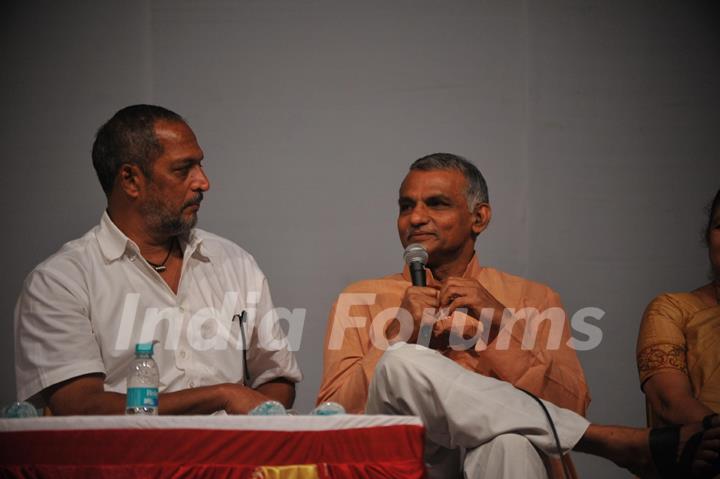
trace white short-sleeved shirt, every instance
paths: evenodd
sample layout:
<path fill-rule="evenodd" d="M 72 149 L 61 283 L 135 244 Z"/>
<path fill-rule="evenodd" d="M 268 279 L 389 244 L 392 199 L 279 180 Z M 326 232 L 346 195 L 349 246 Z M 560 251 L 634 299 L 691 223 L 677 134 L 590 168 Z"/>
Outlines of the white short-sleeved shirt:
<path fill-rule="evenodd" d="M 50 386 L 84 374 L 101 373 L 105 375 L 105 391 L 126 392 L 126 378 L 136 343 L 157 340 L 154 357 L 160 370 L 160 391 L 168 392 L 225 382 L 246 383 L 253 388 L 279 377 L 298 382 L 303 377 L 275 316 L 266 278 L 251 255 L 232 242 L 196 228 L 181 243 L 185 254 L 177 296 L 142 256 L 136 244 L 125 236 L 104 212 L 100 224 L 78 239 L 68 243 L 32 271 L 26 280 L 15 310 L 15 366 L 18 398 L 42 405 L 41 391 Z M 244 380 L 243 352 L 245 340 L 247 344 L 248 381 Z M 238 316 L 245 310 L 244 341 Z"/>

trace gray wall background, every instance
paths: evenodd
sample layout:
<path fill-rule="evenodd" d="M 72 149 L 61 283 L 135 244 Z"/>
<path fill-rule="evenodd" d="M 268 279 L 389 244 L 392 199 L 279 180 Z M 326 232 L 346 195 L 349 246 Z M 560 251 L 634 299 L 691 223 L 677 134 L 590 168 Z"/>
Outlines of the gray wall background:
<path fill-rule="evenodd" d="M 474 160 L 488 180 L 495 219 L 476 247 L 482 263 L 549 284 L 560 292 L 570 313 L 586 305 L 604 308 L 603 341 L 597 349 L 580 354 L 593 397 L 589 417 L 596 421 L 642 426 L 645 412 L 634 365 L 634 341 L 644 306 L 660 291 L 692 289 L 705 281 L 708 266 L 700 240 L 704 205 L 719 186 L 720 46 L 718 17 L 707 2 L 663 1 L 380 1 L 215 1 L 3 2 L 0 26 L 2 176 L 3 266 L 0 295 L 0 403 L 14 399 L 12 310 L 23 279 L 35 264 L 97 223 L 105 202 L 91 166 L 89 152 L 95 129 L 116 110 L 131 103 L 150 102 L 170 107 L 187 117 L 206 153 L 206 169 L 213 184 L 200 213 L 200 226 L 234 240 L 254 254 L 270 281 L 276 305 L 308 310 L 299 358 L 307 379 L 299 387 L 297 409 L 309 410 L 320 382 L 322 342 L 327 313 L 336 294 L 350 281 L 392 273 L 401 267 L 401 249 L 395 230 L 397 189 L 411 160 L 434 151 L 452 151 Z M 583 478 L 628 477 L 609 462 L 576 454 Z"/>

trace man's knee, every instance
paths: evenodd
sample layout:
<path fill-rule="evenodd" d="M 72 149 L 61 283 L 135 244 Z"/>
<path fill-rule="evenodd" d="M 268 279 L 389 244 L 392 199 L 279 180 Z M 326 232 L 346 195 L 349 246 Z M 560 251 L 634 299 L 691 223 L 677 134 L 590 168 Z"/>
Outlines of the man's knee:
<path fill-rule="evenodd" d="M 433 352 L 425 348 L 419 348 L 415 345 L 404 343 L 397 343 L 383 353 L 376 366 L 373 381 L 385 383 L 399 381 L 408 376 L 414 375 L 415 371 L 420 365 L 419 357 L 429 354 L 433 354 Z"/>
<path fill-rule="evenodd" d="M 367 408 L 367 413 L 390 413 L 385 408 L 387 404 L 394 404 L 397 395 L 408 388 L 414 389 L 417 385 L 417 376 L 420 372 L 421 364 L 418 354 L 424 353 L 415 346 L 404 343 L 398 343 L 386 351 L 377 363 L 372 380 L 369 386 Z"/>

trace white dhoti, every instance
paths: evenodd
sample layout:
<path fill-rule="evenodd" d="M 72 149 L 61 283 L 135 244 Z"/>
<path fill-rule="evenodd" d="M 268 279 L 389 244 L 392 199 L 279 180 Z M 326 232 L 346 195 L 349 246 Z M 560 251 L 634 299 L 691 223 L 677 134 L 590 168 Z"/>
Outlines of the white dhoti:
<path fill-rule="evenodd" d="M 399 343 L 386 351 L 378 363 L 370 386 L 366 410 L 367 414 L 386 414 L 413 415 L 420 417 L 426 427 L 426 449 L 425 458 L 431 478 L 457 478 L 462 466 L 466 478 L 547 478 L 546 468 L 538 452 L 553 456 L 566 453 L 578 442 L 590 424 L 585 418 L 571 411 L 543 401 L 555 425 L 561 449 L 559 453 L 548 419 L 536 400 L 510 384 L 469 371 L 436 351 L 421 346 Z"/>

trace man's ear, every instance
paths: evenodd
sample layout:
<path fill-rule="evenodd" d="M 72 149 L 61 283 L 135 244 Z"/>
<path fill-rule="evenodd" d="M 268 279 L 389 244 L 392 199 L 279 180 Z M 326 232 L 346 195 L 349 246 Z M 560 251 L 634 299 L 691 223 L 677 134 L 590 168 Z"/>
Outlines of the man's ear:
<path fill-rule="evenodd" d="M 491 221 L 492 213 L 491 206 L 487 203 L 481 203 L 476 205 L 472 213 L 472 231 L 476 236 L 483 232 L 487 227 Z"/>
<path fill-rule="evenodd" d="M 121 166 L 117 176 L 117 183 L 121 190 L 128 196 L 132 198 L 137 198 L 142 191 L 145 185 L 145 177 L 140 169 L 137 165 L 126 163 Z"/>

